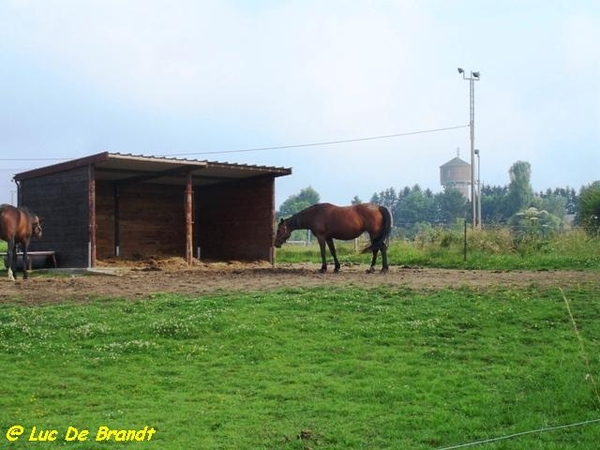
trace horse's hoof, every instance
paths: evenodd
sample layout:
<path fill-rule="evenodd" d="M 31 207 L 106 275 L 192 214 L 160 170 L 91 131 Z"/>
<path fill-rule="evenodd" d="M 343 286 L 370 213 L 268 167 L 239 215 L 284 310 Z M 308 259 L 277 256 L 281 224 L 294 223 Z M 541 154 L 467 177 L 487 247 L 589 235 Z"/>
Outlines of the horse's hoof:
<path fill-rule="evenodd" d="M 328 272 L 327 271 L 327 268 L 320 268 L 318 272 L 323 274 L 324 273 Z"/>
<path fill-rule="evenodd" d="M 381 273 L 384 274 L 386 274 L 387 273 L 389 269 L 386 267 L 385 267 L 381 269 Z"/>
<path fill-rule="evenodd" d="M 371 274 L 374 273 L 375 269 L 372 267 L 371 267 L 367 270 L 366 271 L 367 274 Z"/>

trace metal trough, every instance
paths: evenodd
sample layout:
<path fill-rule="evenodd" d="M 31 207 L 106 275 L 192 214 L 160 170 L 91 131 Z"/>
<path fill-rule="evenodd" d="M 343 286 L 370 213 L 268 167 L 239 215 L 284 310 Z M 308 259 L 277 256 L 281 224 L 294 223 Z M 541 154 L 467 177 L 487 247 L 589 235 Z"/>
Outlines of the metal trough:
<path fill-rule="evenodd" d="M 34 269 L 46 268 L 49 264 L 52 267 L 57 267 L 56 257 L 54 251 L 35 251 L 31 252 L 28 252 L 29 262 L 29 270 Z M 17 256 L 17 270 L 23 270 L 23 253 L 18 251 Z M 7 254 L 7 252 L 0 253 L 2 257 L 5 268 L 7 265 Z"/>

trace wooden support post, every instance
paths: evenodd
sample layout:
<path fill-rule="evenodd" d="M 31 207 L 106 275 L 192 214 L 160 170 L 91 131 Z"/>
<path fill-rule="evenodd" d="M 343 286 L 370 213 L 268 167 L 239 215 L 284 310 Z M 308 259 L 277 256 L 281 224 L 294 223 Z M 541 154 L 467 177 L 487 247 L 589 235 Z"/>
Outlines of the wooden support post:
<path fill-rule="evenodd" d="M 276 233 L 275 228 L 277 225 L 276 221 L 275 200 L 275 181 L 273 177 L 269 186 L 270 190 L 270 195 L 271 207 L 270 211 L 271 215 L 269 219 L 271 228 L 271 231 L 269 235 L 269 256 L 268 254 L 269 261 L 272 267 L 275 267 L 275 261 L 276 257 L 274 244 L 275 234 Z"/>
<path fill-rule="evenodd" d="M 190 171 L 187 175 L 186 186 L 185 216 L 186 218 L 186 262 L 188 266 L 191 266 L 193 261 L 193 179 L 192 174 Z"/>
<path fill-rule="evenodd" d="M 89 232 L 88 267 L 96 267 L 96 229 L 97 225 L 96 220 L 96 209 L 95 174 L 94 165 L 88 165 L 88 174 L 89 188 L 88 192 L 89 196 Z"/>
<path fill-rule="evenodd" d="M 118 183 L 114 183 L 114 245 L 115 249 L 114 250 L 115 256 L 120 256 L 120 187 Z"/>

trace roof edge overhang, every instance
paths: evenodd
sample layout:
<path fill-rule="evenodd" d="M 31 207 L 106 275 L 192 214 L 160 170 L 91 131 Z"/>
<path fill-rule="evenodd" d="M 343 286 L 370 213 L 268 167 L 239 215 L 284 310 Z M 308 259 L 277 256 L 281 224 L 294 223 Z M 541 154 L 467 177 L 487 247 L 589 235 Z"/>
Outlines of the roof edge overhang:
<path fill-rule="evenodd" d="M 67 161 L 15 174 L 14 179 L 16 181 L 21 181 L 27 179 L 34 178 L 47 175 L 91 165 L 108 160 L 110 153 L 108 152 L 103 152 L 101 153 L 95 154 L 85 157 Z"/>
<path fill-rule="evenodd" d="M 196 170 L 215 168 L 229 169 L 234 170 L 247 170 L 249 174 L 277 177 L 291 174 L 292 168 L 260 166 L 231 163 L 214 162 L 203 160 L 195 160 L 170 157 L 161 157 L 115 153 L 107 152 L 102 152 L 96 154 L 35 169 L 19 173 L 14 176 L 14 180 L 18 182 L 24 180 L 50 175 L 61 172 L 88 166 L 96 166 L 101 167 L 112 161 L 121 161 L 126 164 L 127 161 L 136 162 L 158 163 L 163 165 L 163 169 L 174 168 L 181 170 L 188 168 L 190 173 Z"/>

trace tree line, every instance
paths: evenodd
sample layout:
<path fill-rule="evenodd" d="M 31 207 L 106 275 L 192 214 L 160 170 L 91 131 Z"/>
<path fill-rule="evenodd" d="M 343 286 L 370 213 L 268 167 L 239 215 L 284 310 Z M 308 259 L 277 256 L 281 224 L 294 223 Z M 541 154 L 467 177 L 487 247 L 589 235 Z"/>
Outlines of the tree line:
<path fill-rule="evenodd" d="M 496 225 L 504 225 L 529 228 L 534 225 L 545 232 L 562 230 L 571 223 L 584 227 L 593 234 L 597 234 L 600 227 L 600 180 L 583 187 L 578 192 L 572 187 L 557 188 L 535 193 L 531 186 L 531 167 L 528 162 L 517 161 L 509 169 L 510 183 L 506 186 L 496 186 L 482 185 L 481 190 L 481 215 L 483 226 Z M 396 227 L 411 231 L 418 228 L 420 224 L 428 224 L 434 226 L 451 226 L 464 220 L 471 221 L 471 203 L 458 189 L 450 187 L 439 193 L 434 193 L 429 189 L 423 189 L 418 185 L 397 190 L 391 187 L 372 195 L 370 202 L 386 206 L 392 211 Z M 320 196 L 311 186 L 290 197 L 282 203 L 278 212 L 278 217 L 288 217 L 311 205 L 319 202 Z M 350 202 L 354 204 L 363 202 L 356 196 Z"/>

